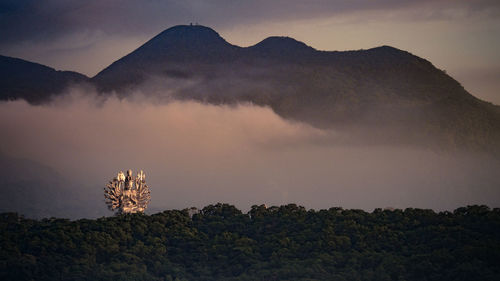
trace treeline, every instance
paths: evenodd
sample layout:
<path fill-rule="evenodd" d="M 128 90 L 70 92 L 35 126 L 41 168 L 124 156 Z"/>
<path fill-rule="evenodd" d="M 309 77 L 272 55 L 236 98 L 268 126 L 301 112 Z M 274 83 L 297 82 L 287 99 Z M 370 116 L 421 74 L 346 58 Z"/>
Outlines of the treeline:
<path fill-rule="evenodd" d="M 485 206 L 470 206 L 457 209 L 452 212 L 437 212 L 421 209 L 389 210 L 376 209 L 371 213 L 360 210 L 346 210 L 338 208 L 316 211 L 292 204 L 278 207 L 253 206 L 246 215 L 228 203 L 208 206 L 193 214 L 192 210 L 171 210 L 151 215 L 136 214 L 102 218 L 94 220 L 85 219 L 74 221 L 54 218 L 39 220 L 27 219 L 14 213 L 0 213 L 0 280 L 500 280 L 500 208 L 491 209 Z"/>

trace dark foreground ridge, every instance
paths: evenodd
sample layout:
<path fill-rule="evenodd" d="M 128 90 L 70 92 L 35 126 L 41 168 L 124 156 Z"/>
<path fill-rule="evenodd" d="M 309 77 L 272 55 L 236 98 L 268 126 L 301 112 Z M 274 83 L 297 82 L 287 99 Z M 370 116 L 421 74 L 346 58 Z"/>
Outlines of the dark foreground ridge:
<path fill-rule="evenodd" d="M 246 214 L 228 204 L 208 205 L 197 213 L 192 210 L 171 210 L 149 216 L 138 214 L 92 220 L 85 219 L 74 221 L 52 218 L 39 221 L 26 219 L 13 213 L 0 214 L 0 280 L 7 280 L 500 280 L 500 209 L 490 209 L 485 206 L 470 206 L 457 209 L 453 212 L 436 212 L 422 209 L 388 210 L 377 209 L 370 214 L 361 210 L 345 210 L 338 208 L 317 211 L 305 209 L 294 204 L 276 207 L 255 206 Z"/>

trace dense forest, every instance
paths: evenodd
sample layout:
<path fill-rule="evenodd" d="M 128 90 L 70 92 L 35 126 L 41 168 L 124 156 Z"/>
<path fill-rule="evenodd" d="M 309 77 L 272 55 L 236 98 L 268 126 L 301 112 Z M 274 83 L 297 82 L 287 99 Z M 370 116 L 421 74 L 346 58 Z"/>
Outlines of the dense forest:
<path fill-rule="evenodd" d="M 55 218 L 39 220 L 27 219 L 15 213 L 0 213 L 0 280 L 7 280 L 500 280 L 500 210 L 477 205 L 459 208 L 452 212 L 437 212 L 422 209 L 388 210 L 377 209 L 370 213 L 360 210 L 345 210 L 339 207 L 316 211 L 292 204 L 277 207 L 253 206 L 247 214 L 228 204 L 215 204 L 195 212 L 191 209 L 166 211 L 152 215 L 136 214 L 102 218 L 94 220 L 84 219 L 73 221 Z"/>

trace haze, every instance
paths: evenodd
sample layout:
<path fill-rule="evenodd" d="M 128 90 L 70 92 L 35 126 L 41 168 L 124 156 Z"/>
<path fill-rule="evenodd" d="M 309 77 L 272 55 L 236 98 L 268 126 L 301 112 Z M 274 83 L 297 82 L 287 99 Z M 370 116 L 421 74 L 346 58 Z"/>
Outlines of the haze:
<path fill-rule="evenodd" d="M 87 80 L 88 85 L 75 85 L 48 104 L 31 105 L 22 100 L 0 102 L 0 187 L 0 211 L 16 211 L 33 217 L 97 217 L 110 214 L 104 203 L 102 189 L 121 169 L 144 170 L 153 195 L 149 213 L 176 208 L 200 207 L 219 202 L 230 203 L 245 211 L 255 204 L 276 205 L 294 203 L 316 209 L 338 206 L 370 211 L 376 208 L 431 208 L 435 210 L 449 210 L 472 204 L 485 204 L 491 207 L 500 207 L 500 160 L 497 154 L 486 152 L 486 146 L 498 152 L 497 107 L 473 99 L 454 81 L 448 90 L 437 91 L 442 103 L 433 103 L 429 110 L 445 108 L 443 115 L 436 114 L 435 124 L 417 114 L 400 120 L 418 120 L 424 133 L 400 135 L 414 128 L 403 122 L 396 138 L 413 144 L 433 133 L 452 147 L 455 140 L 464 140 L 483 148 L 483 153 L 468 152 L 434 147 L 430 145 L 374 145 L 365 140 L 363 126 L 356 138 L 345 131 L 357 132 L 358 128 L 334 129 L 319 129 L 309 124 L 283 119 L 314 120 L 317 107 L 302 111 L 300 107 L 292 113 L 249 104 L 216 105 L 175 99 L 203 99 L 210 94 L 219 101 L 230 95 L 230 103 L 239 101 L 233 95 L 264 91 L 286 95 L 289 76 L 272 85 L 255 75 L 245 80 L 229 68 L 214 79 L 159 77 L 155 71 L 145 82 L 114 94 L 94 91 L 96 78 Z M 459 82 L 474 97 L 500 105 L 500 1 L 394 0 L 368 1 L 313 0 L 239 1 L 160 0 L 142 1 L 53 0 L 43 1 L 0 1 L 0 54 L 40 63 L 57 69 L 77 71 L 91 77 L 168 28 L 178 25 L 198 24 L 213 28 L 229 43 L 243 47 L 253 45 L 270 36 L 290 36 L 318 50 L 336 51 L 366 49 L 384 45 L 389 45 L 430 61 L 428 69 L 412 63 L 420 77 L 448 79 L 444 72 Z M 385 116 L 379 107 L 367 105 L 366 119 L 388 116 L 397 121 L 399 116 L 389 105 Z M 301 88 L 299 105 L 308 98 L 309 88 Z M 319 99 L 314 103 L 334 112 Z M 338 80 L 356 83 L 347 75 Z M 432 89 L 441 89 L 444 83 L 436 82 Z M 288 109 L 286 103 L 276 99 L 281 108 Z M 333 70 L 324 74 L 328 78 L 337 74 Z M 405 77 L 397 85 L 409 85 Z M 24 88 L 15 84 L 12 93 Z M 422 89 L 415 97 L 430 93 Z M 42 74 L 35 79 L 48 82 Z M 133 82 L 134 77 L 116 75 L 122 77 Z M 265 68 L 278 73 L 280 68 Z M 332 116 L 326 109 L 321 114 Z"/>
<path fill-rule="evenodd" d="M 23 101 L 6 102 L 0 103 L 0 131 L 5 132 L 0 141 L 0 148 L 7 157 L 14 159 L 27 159 L 49 167 L 71 184 L 61 184 L 59 188 L 73 190 L 79 205 L 72 210 L 71 217 L 93 217 L 112 214 L 105 209 L 101 188 L 121 169 L 145 170 L 152 193 L 151 212 L 174 208 L 203 207 L 211 203 L 227 202 L 247 211 L 253 204 L 276 205 L 294 203 L 317 209 L 339 206 L 346 208 L 361 208 L 369 211 L 378 207 L 414 207 L 447 210 L 470 204 L 485 204 L 497 208 L 500 201 L 499 161 L 487 155 L 474 155 L 463 153 L 440 153 L 416 147 L 396 147 L 350 145 L 337 141 L 346 138 L 334 130 L 319 130 L 308 125 L 284 120 L 268 108 L 245 104 L 233 106 L 217 106 L 191 102 L 161 102 L 138 95 L 122 100 L 113 97 L 105 99 L 83 89 L 73 89 L 72 93 L 43 106 L 32 106 Z M 56 194 L 42 193 L 41 198 L 50 202 L 51 196 L 65 201 Z M 28 203 L 21 201 L 16 203 L 16 209 L 22 212 Z M 62 212 L 49 211 L 51 215 L 70 216 Z M 25 192 L 36 187 L 30 186 L 16 192 Z"/>

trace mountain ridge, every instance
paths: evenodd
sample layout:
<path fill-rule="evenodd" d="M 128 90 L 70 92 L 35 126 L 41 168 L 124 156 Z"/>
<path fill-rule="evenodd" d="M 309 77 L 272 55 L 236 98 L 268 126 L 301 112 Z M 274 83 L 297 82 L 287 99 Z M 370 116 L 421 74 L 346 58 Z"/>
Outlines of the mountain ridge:
<path fill-rule="evenodd" d="M 112 93 L 124 98 L 138 90 L 148 95 L 160 95 L 168 91 L 167 99 L 182 100 L 192 100 L 214 104 L 235 104 L 243 102 L 268 107 L 285 119 L 307 123 L 315 127 L 328 129 L 347 130 L 358 139 L 370 139 L 375 142 L 415 144 L 421 142 L 437 144 L 442 147 L 479 147 L 500 152 L 500 107 L 476 98 L 465 90 L 461 84 L 427 60 L 414 55 L 409 52 L 385 45 L 365 50 L 341 51 L 319 51 L 290 37 L 278 36 L 269 37 L 250 47 L 241 47 L 230 44 L 210 27 L 181 25 L 168 28 L 130 53 L 116 61 L 91 78 L 82 80 L 94 85 L 102 95 Z M 147 87 L 154 84 L 154 91 Z"/>
<path fill-rule="evenodd" d="M 179 56 L 166 56 L 160 52 L 147 53 L 152 49 L 141 47 L 124 57 L 156 58 L 145 63 L 124 63 L 119 68 L 109 67 L 91 79 L 101 92 L 113 92 L 124 97 L 152 79 L 159 82 L 159 88 L 175 85 L 176 91 L 168 97 L 183 100 L 194 100 L 215 104 L 232 104 L 247 102 L 262 106 L 268 106 L 285 119 L 303 122 L 319 128 L 347 130 L 358 139 L 370 139 L 375 142 L 415 144 L 420 142 L 437 144 L 441 147 L 478 147 L 500 151 L 500 112 L 497 107 L 473 96 L 465 90 L 461 84 L 428 61 L 403 50 L 385 45 L 366 50 L 348 51 L 319 51 L 292 38 L 275 36 L 267 38 L 252 46 L 243 48 L 229 44 L 210 28 L 197 26 L 177 26 L 168 29 L 142 46 L 154 43 L 158 38 L 180 40 L 188 47 L 184 50 L 177 49 Z M 202 49 L 192 52 L 190 46 L 200 46 L 196 36 L 184 35 L 191 32 L 195 34 L 202 33 L 209 39 Z M 164 34 L 179 33 L 184 37 L 180 38 L 164 36 Z M 190 38 L 193 44 L 188 44 L 183 38 Z M 216 42 L 213 46 L 209 42 Z"/>
<path fill-rule="evenodd" d="M 75 83 L 81 83 L 86 82 L 90 79 L 82 74 L 71 71 L 60 71 L 50 67 L 41 64 L 28 61 L 22 59 L 5 56 L 0 55 L 0 100 L 12 100 L 20 98 L 24 99 L 31 103 L 41 103 L 51 99 L 54 96 L 59 94 L 69 86 Z"/>

